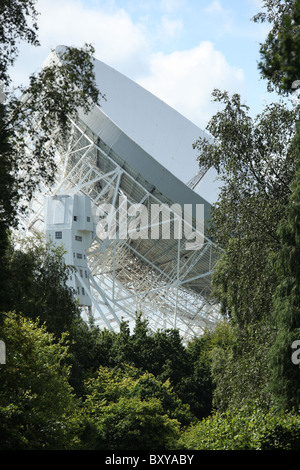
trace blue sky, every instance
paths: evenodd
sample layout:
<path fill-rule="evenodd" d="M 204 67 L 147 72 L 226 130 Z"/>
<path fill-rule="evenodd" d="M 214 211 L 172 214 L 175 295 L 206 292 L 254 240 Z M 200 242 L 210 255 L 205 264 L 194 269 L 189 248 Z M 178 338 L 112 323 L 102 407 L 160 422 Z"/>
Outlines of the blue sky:
<path fill-rule="evenodd" d="M 172 106 L 203 129 L 210 118 L 217 110 L 216 105 L 211 103 L 211 93 L 214 88 L 240 93 L 244 102 L 250 106 L 253 115 L 261 111 L 266 103 L 275 99 L 266 92 L 266 82 L 261 80 L 257 67 L 259 56 L 259 43 L 264 41 L 269 27 L 252 22 L 251 18 L 261 10 L 262 0 L 37 0 L 37 9 L 40 13 L 39 22 L 39 36 L 42 47 L 36 48 L 22 45 L 19 58 L 12 71 L 12 76 L 16 83 L 25 83 L 29 74 L 39 69 L 51 49 L 59 44 L 71 45 L 80 47 L 86 42 L 91 43 L 95 46 L 97 59 L 102 60 L 139 83 Z"/>

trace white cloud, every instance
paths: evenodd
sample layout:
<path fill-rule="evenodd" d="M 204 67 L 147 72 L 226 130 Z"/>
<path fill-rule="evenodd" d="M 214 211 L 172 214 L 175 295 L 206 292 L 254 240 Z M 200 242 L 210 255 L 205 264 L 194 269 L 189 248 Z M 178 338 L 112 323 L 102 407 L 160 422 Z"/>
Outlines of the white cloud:
<path fill-rule="evenodd" d="M 39 36 L 43 51 L 46 57 L 50 49 L 60 44 L 82 47 L 84 43 L 92 43 L 96 50 L 96 57 L 111 65 L 119 68 L 123 73 L 127 73 L 134 68 L 143 68 L 145 53 L 148 48 L 147 40 L 141 24 L 134 24 L 129 14 L 123 9 L 99 7 L 99 3 L 91 3 L 89 7 L 81 0 L 38 0 L 37 7 L 41 14 L 39 18 Z"/>
<path fill-rule="evenodd" d="M 82 0 L 37 0 L 37 9 L 40 13 L 38 20 L 39 29 L 38 34 L 41 46 L 37 48 L 22 44 L 20 48 L 20 55 L 18 61 L 12 71 L 12 77 L 16 83 L 25 83 L 29 74 L 39 69 L 52 48 L 62 44 L 70 46 L 81 47 L 86 43 L 91 43 L 95 48 L 97 58 L 116 68 L 123 73 L 133 75 L 139 71 L 143 72 L 147 66 L 146 59 L 149 54 L 149 44 L 143 26 L 133 22 L 128 12 L 121 8 L 115 8 L 113 2 L 106 3 L 106 8 L 98 2 L 92 2 L 88 5 Z"/>
<path fill-rule="evenodd" d="M 182 6 L 183 2 L 183 0 L 161 0 L 160 7 L 161 9 L 167 13 L 171 13 L 175 10 Z"/>
<path fill-rule="evenodd" d="M 216 20 L 218 16 L 219 22 L 221 19 L 221 23 L 219 27 L 219 35 L 223 32 L 227 33 L 227 32 L 231 31 L 234 27 L 234 13 L 231 9 L 227 9 L 223 7 L 220 0 L 213 0 L 211 4 L 207 6 L 204 10 L 205 13 L 209 15 Z"/>
<path fill-rule="evenodd" d="M 89 7 L 81 0 L 38 0 L 37 6 L 41 14 L 39 21 L 39 34 L 42 48 L 30 48 L 26 46 L 20 56 L 19 68 L 15 67 L 15 75 L 19 81 L 24 83 L 24 76 L 41 67 L 51 48 L 61 44 L 81 47 L 85 42 L 92 43 L 96 50 L 96 58 L 103 61 L 132 78 L 203 128 L 212 114 L 211 93 L 215 87 L 240 93 L 243 85 L 243 71 L 231 66 L 210 41 L 202 42 L 196 47 L 171 53 L 151 52 L 151 38 L 154 36 L 139 23 L 134 23 L 128 12 L 114 6 L 114 2 L 108 2 L 109 8 L 100 7 L 98 2 L 91 2 Z M 159 46 L 163 46 L 164 40 L 170 40 L 180 33 L 183 26 L 179 19 L 171 19 L 166 13 L 158 17 L 161 36 Z M 163 0 L 164 8 L 175 8 L 182 0 Z"/>
<path fill-rule="evenodd" d="M 181 20 L 175 20 L 170 19 L 166 16 L 163 16 L 161 20 L 161 37 L 170 39 L 174 37 L 183 30 L 183 25 Z"/>
<path fill-rule="evenodd" d="M 226 89 L 230 92 L 238 92 L 242 90 L 244 79 L 243 70 L 230 66 L 223 55 L 215 49 L 211 42 L 206 41 L 201 43 L 198 47 L 189 50 L 173 52 L 167 55 L 162 53 L 154 54 L 151 59 L 151 75 L 139 81 L 140 84 L 173 107 L 202 128 L 206 126 L 207 122 L 211 115 L 213 106 L 211 102 L 211 94 L 214 88 Z"/>
<path fill-rule="evenodd" d="M 206 7 L 204 11 L 207 13 L 219 13 L 224 14 L 225 12 L 225 11 L 221 4 L 219 0 L 213 0 L 213 2 L 207 7 Z"/>

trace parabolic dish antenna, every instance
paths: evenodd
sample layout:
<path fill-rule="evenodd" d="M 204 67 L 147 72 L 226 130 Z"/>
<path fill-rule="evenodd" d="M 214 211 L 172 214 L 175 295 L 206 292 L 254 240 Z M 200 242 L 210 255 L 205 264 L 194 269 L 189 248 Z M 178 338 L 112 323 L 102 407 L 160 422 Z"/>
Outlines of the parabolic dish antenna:
<path fill-rule="evenodd" d="M 205 168 L 199 178 L 199 169 L 192 145 L 204 132 L 175 110 L 131 80 L 102 62 L 95 59 L 94 65 L 97 85 L 106 98 L 100 106 L 95 106 L 88 115 L 79 111 L 79 119 L 72 123 L 67 149 L 57 155 L 58 171 L 56 181 L 51 190 L 41 190 L 32 203 L 30 216 L 25 223 L 27 232 L 45 233 L 56 243 L 63 244 L 66 250 L 66 263 L 75 266 L 76 270 L 68 282 L 74 289 L 84 315 L 92 316 L 98 326 L 118 331 L 121 320 L 133 322 L 138 313 L 147 319 L 151 329 L 177 328 L 185 340 L 201 334 L 205 328 L 213 328 L 219 318 L 218 308 L 211 297 L 211 274 L 218 257 L 218 248 L 205 234 L 205 222 L 210 218 L 210 204 L 202 195 L 192 189 L 201 177 L 208 178 Z M 64 48 L 60 45 L 46 60 L 60 60 L 59 52 Z"/>

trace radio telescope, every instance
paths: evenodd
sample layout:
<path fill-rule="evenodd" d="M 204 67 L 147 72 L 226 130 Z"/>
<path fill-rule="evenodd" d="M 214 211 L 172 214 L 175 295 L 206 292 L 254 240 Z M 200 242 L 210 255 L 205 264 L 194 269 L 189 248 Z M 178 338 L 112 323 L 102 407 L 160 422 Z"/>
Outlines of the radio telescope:
<path fill-rule="evenodd" d="M 219 311 L 211 296 L 211 274 L 218 257 L 218 248 L 205 234 L 206 221 L 210 218 L 210 204 L 201 193 L 201 188 L 211 184 L 209 170 L 198 166 L 192 145 L 204 132 L 190 121 L 142 87 L 101 61 L 95 60 L 94 67 L 98 88 L 106 97 L 106 101 L 86 115 L 79 110 L 79 120 L 73 121 L 66 151 L 58 153 L 56 182 L 50 190 L 42 189 L 33 201 L 25 224 L 27 233 L 44 233 L 56 243 L 63 244 L 66 250 L 65 262 L 77 268 L 67 283 L 73 287 L 84 317 L 92 318 L 99 327 L 118 331 L 122 319 L 133 324 L 138 313 L 147 319 L 151 330 L 177 328 L 185 340 L 201 334 L 205 328 L 213 328 L 219 319 Z M 63 46 L 58 46 L 47 60 L 60 60 L 59 54 Z M 199 236 L 199 219 L 202 215 L 202 223 Z"/>

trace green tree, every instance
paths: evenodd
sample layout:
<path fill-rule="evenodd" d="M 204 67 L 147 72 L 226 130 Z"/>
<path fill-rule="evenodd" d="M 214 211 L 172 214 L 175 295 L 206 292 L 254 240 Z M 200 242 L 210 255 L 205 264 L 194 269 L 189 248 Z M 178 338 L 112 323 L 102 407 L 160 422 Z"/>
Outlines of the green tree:
<path fill-rule="evenodd" d="M 273 396 L 269 389 L 270 374 L 268 360 L 269 351 L 275 339 L 276 332 L 274 326 L 267 322 L 258 321 L 241 327 L 241 326 L 229 324 L 223 333 L 223 340 L 216 344 L 212 350 L 211 371 L 214 385 L 213 396 L 213 409 L 223 412 L 245 406 L 250 406 L 254 403 L 259 406 L 261 410 L 268 410 L 273 404 Z"/>
<path fill-rule="evenodd" d="M 155 375 L 159 380 L 164 381 L 169 379 L 175 388 L 188 369 L 187 354 L 181 338 L 177 330 L 169 330 L 150 332 L 147 321 L 142 319 L 140 315 L 137 315 L 134 328 L 131 333 L 129 325 L 126 321 L 121 323 L 120 332 L 111 335 L 110 349 L 108 352 L 107 365 L 114 367 L 126 363 L 142 370 L 147 370 Z"/>
<path fill-rule="evenodd" d="M 69 268 L 65 265 L 63 255 L 63 249 L 50 244 L 45 246 L 43 241 L 36 239 L 21 240 L 21 246 L 17 250 L 12 243 L 9 252 L 7 255 L 7 266 L 9 275 L 7 299 L 6 309 L 15 312 L 21 313 L 27 317 L 46 325 L 47 330 L 59 338 L 63 332 L 70 330 L 73 320 L 80 317 L 80 311 L 77 304 L 75 303 L 73 290 L 66 286 L 66 282 L 71 272 Z"/>
<path fill-rule="evenodd" d="M 300 446 L 299 417 L 292 414 L 281 413 L 279 414 L 273 410 L 267 411 L 256 406 L 240 406 L 222 413 L 216 412 L 207 418 L 189 427 L 182 435 L 178 443 L 179 449 L 202 450 L 299 450 Z"/>
<path fill-rule="evenodd" d="M 278 222 L 284 215 L 290 193 L 290 184 L 293 178 L 295 169 L 295 152 L 291 144 L 295 131 L 295 125 L 299 110 L 298 105 L 292 109 L 282 102 L 269 105 L 254 119 L 250 117 L 248 107 L 242 104 L 240 96 L 235 94 L 231 98 L 227 93 L 216 90 L 213 94 L 214 100 L 223 104 L 223 109 L 210 120 L 207 129 L 213 138 L 213 142 L 200 138 L 194 146 L 199 150 L 199 162 L 214 167 L 218 172 L 221 183 L 221 191 L 217 202 L 213 205 L 210 232 L 217 244 L 224 249 L 213 275 L 214 295 L 221 304 L 222 310 L 225 315 L 241 324 L 269 317 L 271 308 L 274 289 L 276 285 L 276 274 L 272 262 L 273 253 L 278 251 L 280 243 L 277 231 Z"/>
<path fill-rule="evenodd" d="M 125 365 L 121 368 L 111 369 L 100 367 L 97 376 L 87 382 L 87 395 L 84 404 L 85 413 L 97 429 L 97 438 L 89 445 L 93 448 L 100 450 L 148 450 L 172 448 L 179 435 L 179 429 L 180 423 L 177 418 L 183 419 L 187 423 L 191 423 L 193 418 L 188 409 L 187 405 L 183 405 L 170 388 L 168 383 L 162 384 L 149 373 L 142 374 L 136 369 Z"/>
<path fill-rule="evenodd" d="M 291 358 L 293 341 L 300 339 L 300 271 L 299 267 L 300 247 L 300 125 L 298 120 L 297 127 L 298 132 L 293 142 L 297 158 L 297 169 L 294 181 L 291 186 L 292 190 L 287 211 L 287 217 L 283 218 L 279 224 L 278 233 L 280 237 L 281 246 L 274 263 L 278 274 L 278 285 L 275 293 L 273 317 L 278 333 L 270 354 L 271 380 L 271 389 L 274 395 L 277 406 L 284 410 L 299 409 L 300 403 L 300 370 L 299 365 L 293 363 Z"/>
<path fill-rule="evenodd" d="M 254 119 L 249 116 L 249 109 L 241 103 L 239 95 L 228 96 L 228 93 L 216 90 L 213 95 L 215 100 L 223 104 L 223 109 L 212 118 L 207 127 L 214 140 L 199 139 L 195 146 L 200 151 L 199 164 L 208 164 L 217 170 L 221 181 L 221 190 L 218 200 L 213 206 L 210 233 L 216 242 L 224 250 L 214 270 L 212 282 L 215 299 L 219 301 L 225 318 L 229 319 L 232 327 L 232 342 L 224 346 L 217 347 L 214 353 L 212 373 L 215 388 L 214 393 L 214 405 L 223 410 L 229 406 L 234 407 L 250 398 L 271 405 L 271 399 L 266 387 L 270 378 L 268 366 L 268 350 L 271 346 L 276 332 L 272 314 L 274 292 L 278 282 L 278 273 L 273 261 L 280 248 L 281 243 L 277 228 L 280 220 L 285 218 L 291 192 L 290 184 L 294 177 L 296 161 L 295 148 L 293 144 L 296 123 L 299 112 L 299 105 L 292 107 L 282 101 L 269 105 Z"/>
<path fill-rule="evenodd" d="M 169 418 L 164 414 L 159 400 L 153 398 L 147 401 L 143 401 L 135 397 L 127 399 L 121 398 L 117 402 L 107 405 L 102 416 L 97 423 L 98 433 L 98 438 L 95 445 L 95 450 L 164 450 L 172 448 L 173 442 L 178 436 L 178 425 L 176 421 Z"/>
<path fill-rule="evenodd" d="M 7 276 L 5 298 L 5 310 L 19 313 L 43 326 L 59 340 L 62 334 L 67 332 L 69 336 L 69 352 L 65 362 L 71 366 L 69 381 L 77 395 L 83 394 L 83 381 L 96 371 L 107 355 L 108 350 L 100 339 L 107 336 L 105 331 L 100 333 L 98 328 L 84 321 L 81 316 L 81 311 L 75 299 L 73 290 L 67 286 L 66 282 L 73 269 L 65 265 L 63 256 L 64 252 L 63 247 L 53 245 L 50 243 L 45 246 L 44 242 L 35 238 L 11 242 L 5 256 Z"/>
<path fill-rule="evenodd" d="M 255 15 L 254 21 L 259 22 L 268 22 L 272 25 L 269 33 L 265 41 L 260 47 L 261 59 L 259 63 L 259 69 L 263 78 L 267 80 L 269 90 L 275 90 L 280 93 L 284 93 L 291 92 L 294 80 L 299 80 L 300 74 L 300 68 L 298 59 L 300 50 L 300 4 L 299 0 L 287 0 L 283 2 L 279 0 L 264 0 L 263 7 L 267 10 Z"/>
<path fill-rule="evenodd" d="M 8 70 L 10 66 L 14 64 L 19 52 L 18 48 L 20 41 L 24 41 L 34 46 L 39 45 L 37 34 L 38 29 L 37 20 L 38 13 L 35 6 L 36 4 L 36 0 L 1 0 L 0 9 L 0 83 L 8 84 L 10 83 L 10 79 Z"/>
<path fill-rule="evenodd" d="M 299 255 L 299 220 L 300 189 L 299 185 L 300 177 L 300 141 L 299 110 L 294 120 L 297 124 L 297 130 L 292 146 L 291 153 L 295 155 L 296 164 L 292 183 L 290 187 L 292 192 L 287 203 L 287 209 L 278 223 L 277 234 L 280 240 L 280 249 L 275 255 L 273 264 L 278 280 L 278 284 L 274 297 L 273 318 L 277 331 L 276 339 L 270 351 L 270 370 L 271 376 L 270 387 L 277 407 L 284 410 L 299 409 L 300 400 L 299 373 L 299 367 L 291 359 L 293 341 L 299 339 L 300 329 L 299 318 L 300 280 L 297 262 Z M 273 23 L 271 31 L 261 49 L 262 60 L 260 64 L 260 69 L 263 77 L 267 78 L 269 85 L 274 86 L 279 93 L 290 93 L 293 89 L 293 83 L 300 78 L 300 70 L 298 58 L 300 50 L 300 0 L 292 0 L 283 3 L 275 0 L 266 2 L 269 14 L 269 21 Z M 261 14 L 257 16 L 263 21 L 267 18 Z"/>
<path fill-rule="evenodd" d="M 46 186 L 54 183 L 56 171 L 55 155 L 58 149 L 66 149 L 66 144 L 71 126 L 70 118 L 76 119 L 80 107 L 86 114 L 99 101 L 100 93 L 96 85 L 93 67 L 93 60 L 94 48 L 90 45 L 86 44 L 82 49 L 67 47 L 55 53 L 59 60 L 54 60 L 48 64 L 37 74 L 30 76 L 30 82 L 28 88 L 20 87 L 21 97 L 15 93 L 9 95 L 6 104 L 6 116 L 0 132 L 9 132 L 11 172 L 13 179 L 13 188 L 18 197 L 14 201 L 18 211 L 25 211 L 35 191 L 39 189 L 41 182 Z"/>
<path fill-rule="evenodd" d="M 220 322 L 216 327 L 214 331 L 205 331 L 201 337 L 193 338 L 187 345 L 187 351 L 189 358 L 189 362 L 193 371 L 183 379 L 181 383 L 178 392 L 180 396 L 185 398 L 185 402 L 189 403 L 191 410 L 198 419 L 204 418 L 210 415 L 213 409 L 213 404 L 215 393 L 215 386 L 214 381 L 217 378 L 212 374 L 216 350 L 227 347 L 230 335 L 230 329 L 227 323 Z M 223 369 L 225 369 L 225 365 L 223 362 Z"/>
<path fill-rule="evenodd" d="M 69 379 L 69 382 L 77 396 L 80 397 L 84 396 L 84 382 L 95 374 L 100 364 L 103 362 L 106 355 L 105 349 L 102 342 L 99 337 L 105 335 L 106 330 L 101 331 L 95 326 L 88 323 L 80 317 L 80 319 L 76 316 L 68 328 L 69 346 L 69 355 L 67 362 L 71 367 Z"/>
<path fill-rule="evenodd" d="M 52 335 L 32 321 L 16 314 L 6 313 L 1 329 L 1 338 L 6 344 L 6 364 L 0 365 L 0 449 L 6 450 L 70 449 L 79 447 L 80 440 L 79 435 L 82 423 L 79 407 L 68 381 L 70 368 L 65 365 L 68 352 L 66 338 L 62 337 L 60 341 L 55 340 Z"/>
<path fill-rule="evenodd" d="M 9 245 L 7 233 L 9 228 L 15 223 L 16 217 L 16 210 L 17 192 L 14 186 L 14 180 L 11 173 L 12 167 L 10 156 L 11 150 L 11 146 L 9 141 L 10 133 L 5 129 L 0 132 L 0 260 L 2 268 L 0 271 L 0 309 L 4 307 L 8 290 L 8 280 L 9 278 L 5 259 Z M 5 106 L 0 102 L 0 129 L 3 128 L 3 124 L 5 119 Z"/>
<path fill-rule="evenodd" d="M 154 375 L 162 383 L 169 381 L 174 390 L 183 402 L 191 405 L 193 414 L 199 418 L 205 416 L 210 412 L 212 403 L 212 384 L 210 374 L 210 363 L 205 352 L 209 340 L 200 340 L 197 348 L 185 346 L 177 330 L 168 330 L 152 332 L 148 326 L 148 322 L 138 315 L 132 333 L 127 322 L 122 322 L 119 334 L 106 331 L 99 333 L 97 348 L 98 352 L 99 364 L 110 367 L 120 367 L 124 363 L 129 364 L 141 371 L 147 371 Z"/>

